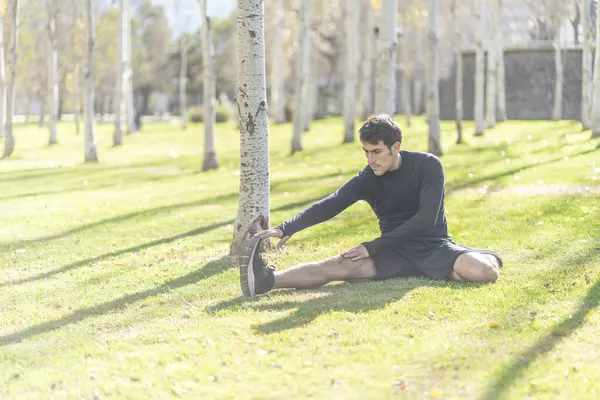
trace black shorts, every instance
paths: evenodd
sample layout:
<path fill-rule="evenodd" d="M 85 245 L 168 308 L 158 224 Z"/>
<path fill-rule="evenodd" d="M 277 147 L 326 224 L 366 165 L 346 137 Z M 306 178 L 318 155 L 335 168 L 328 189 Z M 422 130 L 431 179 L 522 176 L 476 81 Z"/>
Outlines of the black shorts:
<path fill-rule="evenodd" d="M 450 238 L 420 238 L 406 242 L 384 251 L 382 253 L 370 256 L 375 261 L 376 273 L 374 280 L 379 280 L 396 277 L 407 276 L 424 276 L 435 279 L 449 279 L 454 267 L 456 259 L 462 254 L 469 252 L 469 250 L 456 244 Z"/>

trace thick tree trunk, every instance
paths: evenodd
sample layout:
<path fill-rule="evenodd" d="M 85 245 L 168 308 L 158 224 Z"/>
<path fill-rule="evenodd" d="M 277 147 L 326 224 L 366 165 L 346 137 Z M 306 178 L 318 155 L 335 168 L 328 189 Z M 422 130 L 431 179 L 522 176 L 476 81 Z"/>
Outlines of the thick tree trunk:
<path fill-rule="evenodd" d="M 463 70 L 462 47 L 462 42 L 461 25 L 458 19 L 456 7 L 456 0 L 452 0 L 451 8 L 455 39 L 455 66 L 456 70 L 455 81 L 455 116 L 457 135 L 457 144 L 463 143 Z"/>
<path fill-rule="evenodd" d="M 7 99 L 7 83 L 6 66 L 5 53 L 4 30 L 4 25 L 3 18 L 0 18 L 0 139 L 5 138 L 6 111 Z"/>
<path fill-rule="evenodd" d="M 593 119 L 592 138 L 600 137 L 600 51 L 595 51 L 594 69 L 593 100 L 593 108 L 592 115 Z M 595 18 L 596 23 L 595 49 L 600 49 L 600 18 Z M 600 4 L 596 3 L 596 16 L 600 15 L 599 10 Z"/>
<path fill-rule="evenodd" d="M 429 135 L 428 148 L 428 152 L 440 156 L 442 155 L 441 143 L 440 139 L 441 135 L 440 126 L 439 103 L 439 90 L 438 86 L 439 78 L 439 51 L 438 47 L 437 24 L 438 0 L 429 0 L 429 15 L 428 44 L 428 79 L 427 88 Z"/>
<path fill-rule="evenodd" d="M 188 55 L 188 47 L 186 38 L 184 34 L 181 34 L 180 41 L 181 61 L 180 65 L 179 78 L 179 103 L 181 123 L 183 129 L 187 129 L 188 124 L 187 101 L 187 91 L 186 87 L 187 83 Z"/>
<path fill-rule="evenodd" d="M 376 39 L 374 32 L 374 11 L 371 5 L 371 0 L 361 0 L 361 14 L 362 16 L 360 24 L 360 68 L 359 91 L 359 98 L 360 106 L 359 117 L 361 121 L 365 121 L 372 112 L 373 104 L 373 72 L 374 56 L 373 45 Z"/>
<path fill-rule="evenodd" d="M 562 117 L 562 109 L 563 87 L 564 78 L 563 69 L 562 54 L 560 40 L 560 36 L 557 32 L 554 39 L 555 67 L 555 80 L 554 103 L 552 115 L 552 120 L 560 120 Z"/>
<path fill-rule="evenodd" d="M 284 68 L 286 64 L 284 61 L 284 51 L 283 40 L 285 25 L 284 0 L 273 0 L 273 5 L 274 21 L 272 30 L 273 34 L 273 42 L 271 52 L 271 65 L 270 88 L 271 99 L 270 100 L 271 119 L 277 124 L 281 124 L 286 122 L 285 111 Z"/>
<path fill-rule="evenodd" d="M 479 25 L 479 34 L 476 39 L 475 93 L 474 106 L 474 116 L 476 129 L 475 132 L 475 136 L 483 136 L 485 127 L 484 112 L 484 88 L 485 58 L 483 43 L 483 40 L 485 36 L 485 20 L 484 16 L 485 6 L 485 0 L 479 0 L 476 9 L 477 16 L 476 20 Z"/>
<path fill-rule="evenodd" d="M 214 106 L 216 91 L 215 81 L 214 48 L 211 21 L 207 14 L 207 0 L 200 0 L 202 15 L 202 36 L 203 58 L 203 95 L 205 140 L 203 170 L 206 171 L 218 168 L 218 163 L 216 155 L 214 142 L 215 112 Z"/>
<path fill-rule="evenodd" d="M 268 229 L 270 217 L 268 123 L 266 96 L 266 89 L 264 43 L 264 10 L 262 1 L 238 0 L 237 18 L 238 48 L 239 63 L 245 67 L 239 69 L 239 85 L 237 99 L 240 122 L 240 186 L 238 214 L 234 226 L 234 233 L 230 253 L 238 256 L 243 242 L 258 231 Z"/>
<path fill-rule="evenodd" d="M 95 101 L 95 84 L 94 80 L 95 74 L 95 31 L 92 6 L 92 0 L 86 0 L 86 9 L 88 41 L 88 50 L 87 59 L 88 57 L 87 72 L 85 77 L 86 85 L 86 95 L 85 114 L 84 151 L 85 163 L 98 162 L 97 151 L 97 145 L 94 130 L 94 125 L 95 115 L 94 111 Z"/>
<path fill-rule="evenodd" d="M 590 0 L 582 0 L 578 3 L 581 8 L 581 14 L 583 17 L 583 43 L 582 66 L 582 91 L 581 114 L 582 129 L 585 130 L 590 129 L 592 124 L 591 117 L 592 81 L 592 50 L 591 50 L 593 38 L 591 26 L 591 19 L 589 14 L 590 6 Z"/>
<path fill-rule="evenodd" d="M 11 24 L 10 28 L 11 36 L 10 40 L 11 52 L 10 74 L 8 79 L 7 92 L 6 123 L 3 157 L 7 158 L 13 153 L 15 145 L 15 139 L 13 133 L 13 119 L 16 89 L 15 85 L 16 75 L 16 68 L 18 64 L 18 32 L 19 4 L 19 0 L 11 0 L 9 9 L 10 7 Z"/>
<path fill-rule="evenodd" d="M 382 0 L 382 6 L 379 21 L 377 21 L 378 27 L 377 63 L 376 82 L 375 107 L 375 113 L 382 113 L 394 116 L 395 106 L 396 81 L 395 77 L 396 69 L 396 59 L 397 43 L 396 28 L 397 0 Z"/>
<path fill-rule="evenodd" d="M 497 1 L 493 0 L 489 5 L 489 17 L 488 21 L 491 31 L 486 35 L 487 43 L 487 61 L 486 65 L 487 69 L 486 90 L 486 128 L 493 128 L 496 124 L 497 74 L 497 64 L 496 60 L 497 56 L 497 50 L 496 39 L 498 28 L 498 18 Z"/>
<path fill-rule="evenodd" d="M 358 49 L 359 45 L 358 36 L 358 32 L 360 9 L 359 0 L 346 0 L 346 44 L 345 76 L 344 83 L 344 130 L 343 143 L 350 143 L 354 141 L 355 131 L 356 103 L 356 94 L 358 67 Z"/>
<path fill-rule="evenodd" d="M 294 153 L 302 150 L 301 136 L 306 125 L 306 115 L 305 111 L 307 103 L 307 86 L 310 70 L 310 29 L 312 21 L 312 0 L 301 1 L 300 10 L 299 39 L 298 68 L 296 79 L 295 92 L 296 99 L 293 112 L 293 132 L 291 152 Z"/>
<path fill-rule="evenodd" d="M 57 6 L 54 2 L 54 0 L 47 0 L 48 22 L 48 31 L 50 44 L 49 71 L 49 102 L 50 108 L 49 121 L 48 125 L 50 134 L 48 144 L 53 145 L 58 143 L 58 134 L 57 129 L 59 101 L 58 62 L 58 52 L 57 27 Z"/>

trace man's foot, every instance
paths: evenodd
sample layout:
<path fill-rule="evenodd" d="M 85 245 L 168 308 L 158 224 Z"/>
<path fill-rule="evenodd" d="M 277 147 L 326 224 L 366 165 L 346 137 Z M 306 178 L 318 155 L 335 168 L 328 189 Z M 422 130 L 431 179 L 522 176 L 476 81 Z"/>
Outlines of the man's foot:
<path fill-rule="evenodd" d="M 491 250 L 487 249 L 478 249 L 469 247 L 469 246 L 462 245 L 460 246 L 467 249 L 467 250 L 479 253 L 493 256 L 496 260 L 498 264 L 498 268 L 503 266 L 503 262 L 500 256 L 495 252 Z"/>
<path fill-rule="evenodd" d="M 261 253 L 260 244 L 262 240 L 258 237 L 252 237 L 244 243 L 240 259 L 240 284 L 244 296 L 250 297 L 268 292 L 273 287 L 275 278 L 274 273 L 274 268 L 266 265 Z"/>

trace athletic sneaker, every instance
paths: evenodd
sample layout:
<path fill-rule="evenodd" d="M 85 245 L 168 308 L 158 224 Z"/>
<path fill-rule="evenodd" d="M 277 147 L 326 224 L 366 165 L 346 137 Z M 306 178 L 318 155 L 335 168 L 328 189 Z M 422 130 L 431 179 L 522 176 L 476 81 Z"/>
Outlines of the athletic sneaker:
<path fill-rule="evenodd" d="M 479 249 L 468 247 L 470 246 L 461 245 L 461 247 L 463 247 L 467 249 L 468 250 L 482 254 L 486 254 L 491 255 L 495 257 L 498 263 L 498 266 L 501 267 L 503 266 L 503 262 L 500 256 L 495 252 L 491 250 L 487 249 Z"/>
<path fill-rule="evenodd" d="M 240 284 L 244 296 L 250 297 L 268 292 L 273 287 L 275 278 L 274 273 L 274 267 L 267 266 L 261 254 L 261 239 L 258 237 L 252 237 L 244 243 L 240 259 Z"/>

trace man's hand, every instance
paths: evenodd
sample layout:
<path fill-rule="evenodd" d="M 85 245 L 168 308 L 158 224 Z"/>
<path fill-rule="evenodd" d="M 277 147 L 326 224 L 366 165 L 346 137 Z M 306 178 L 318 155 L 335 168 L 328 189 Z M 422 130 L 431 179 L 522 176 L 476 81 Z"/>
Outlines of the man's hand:
<path fill-rule="evenodd" d="M 255 236 L 259 236 L 261 239 L 265 239 L 271 237 L 275 237 L 280 238 L 282 239 L 278 242 L 277 247 L 279 250 L 290 238 L 290 236 L 283 236 L 283 232 L 279 229 L 274 229 L 264 230 L 256 233 Z"/>
<path fill-rule="evenodd" d="M 370 256 L 365 246 L 361 244 L 349 250 L 341 255 L 345 258 L 349 258 L 353 261 L 356 261 L 367 258 Z"/>

